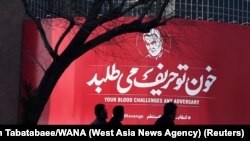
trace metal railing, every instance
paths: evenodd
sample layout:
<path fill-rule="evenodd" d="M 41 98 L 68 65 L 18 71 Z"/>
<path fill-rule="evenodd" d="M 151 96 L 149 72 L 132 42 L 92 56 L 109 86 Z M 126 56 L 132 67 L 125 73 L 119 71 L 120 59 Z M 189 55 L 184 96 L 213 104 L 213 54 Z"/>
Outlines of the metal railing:
<path fill-rule="evenodd" d="M 167 14 L 173 15 L 173 14 L 180 18 L 198 20 L 214 21 L 221 22 L 237 24 L 246 25 L 250 25 L 250 0 L 174 0 L 171 7 L 166 10 Z M 30 6 L 30 10 L 32 14 L 39 18 L 55 18 L 61 15 L 67 17 L 86 16 L 88 13 L 89 7 L 91 7 L 93 0 L 27 0 Z M 139 8 L 136 8 L 129 12 L 126 16 L 138 16 L 141 12 Z M 109 10 L 109 6 L 106 1 L 103 6 L 100 14 L 107 12 Z M 134 0 L 128 0 L 125 5 L 125 7 L 136 1 Z M 151 12 L 153 13 L 158 9 L 156 4 L 152 7 Z M 113 0 L 113 4 L 119 4 L 122 0 Z"/>

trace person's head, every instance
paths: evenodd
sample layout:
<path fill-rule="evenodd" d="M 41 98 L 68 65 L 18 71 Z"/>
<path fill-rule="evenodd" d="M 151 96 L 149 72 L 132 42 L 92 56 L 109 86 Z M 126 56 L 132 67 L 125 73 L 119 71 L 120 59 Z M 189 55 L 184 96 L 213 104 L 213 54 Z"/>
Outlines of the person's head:
<path fill-rule="evenodd" d="M 124 107 L 120 105 L 116 106 L 113 108 L 113 116 L 117 118 L 121 121 L 123 120 L 124 116 Z"/>
<path fill-rule="evenodd" d="M 103 119 L 107 119 L 108 118 L 107 111 L 104 104 L 97 104 L 95 107 L 95 114 L 97 118 Z"/>
<path fill-rule="evenodd" d="M 171 120 L 175 120 L 176 115 L 177 105 L 175 103 L 171 102 L 167 103 L 166 103 L 164 107 L 164 116 L 166 116 L 170 118 Z"/>
<path fill-rule="evenodd" d="M 153 57 L 157 58 L 157 57 L 161 56 L 162 52 L 163 54 L 162 38 L 159 31 L 156 29 L 151 29 L 150 32 L 146 33 L 143 34 L 143 39 L 145 43 L 150 56 Z"/>

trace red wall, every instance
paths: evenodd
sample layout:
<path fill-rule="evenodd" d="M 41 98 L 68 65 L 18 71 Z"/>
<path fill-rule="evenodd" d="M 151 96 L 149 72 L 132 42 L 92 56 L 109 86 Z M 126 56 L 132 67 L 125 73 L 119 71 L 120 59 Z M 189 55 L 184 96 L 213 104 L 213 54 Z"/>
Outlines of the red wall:
<path fill-rule="evenodd" d="M 50 102 L 41 118 L 46 117 L 47 120 L 40 120 L 40 124 L 90 124 L 94 119 L 94 106 L 98 103 L 102 103 L 106 104 L 109 114 L 109 119 L 112 115 L 112 108 L 116 105 L 125 105 L 125 115 L 124 124 L 153 124 L 158 116 L 162 114 L 164 102 L 171 100 L 177 103 L 178 107 L 176 122 L 178 124 L 250 124 L 250 111 L 247 107 L 250 92 L 248 88 L 250 83 L 250 65 L 248 52 L 250 52 L 249 43 L 250 28 L 245 26 L 199 21 L 177 20 L 172 20 L 168 25 L 157 28 L 162 36 L 163 46 L 164 50 L 162 56 L 156 59 L 148 57 L 146 47 L 143 41 L 143 34 L 139 33 L 133 33 L 120 36 L 88 52 L 74 62 L 65 72 L 56 86 L 50 99 Z M 31 50 L 30 49 L 30 43 L 36 51 L 41 49 L 42 45 L 41 41 L 31 23 L 27 22 L 25 28 L 24 50 Z M 44 23 L 47 33 L 50 37 L 52 45 L 55 45 L 66 24 L 58 19 L 53 19 L 52 23 L 62 22 L 61 26 L 54 24 L 50 27 Z M 31 66 L 22 75 L 24 80 L 37 84 L 42 75 L 37 69 L 32 69 L 32 65 L 23 62 L 23 65 Z M 62 49 L 66 46 L 77 30 L 76 27 L 63 42 Z M 38 53 L 34 55 L 39 58 L 47 58 L 47 54 Z M 101 28 L 96 30 L 92 37 L 100 33 L 104 30 Z M 159 91 L 158 95 L 153 95 L 152 91 Z M 178 68 L 185 65 L 186 70 Z M 44 64 L 46 67 L 49 61 L 45 61 Z M 98 92 L 96 91 L 98 87 L 102 90 Z M 28 59 L 24 51 L 23 56 Z M 131 20 L 122 17 L 122 20 Z M 95 75 L 97 76 L 94 82 Z"/>

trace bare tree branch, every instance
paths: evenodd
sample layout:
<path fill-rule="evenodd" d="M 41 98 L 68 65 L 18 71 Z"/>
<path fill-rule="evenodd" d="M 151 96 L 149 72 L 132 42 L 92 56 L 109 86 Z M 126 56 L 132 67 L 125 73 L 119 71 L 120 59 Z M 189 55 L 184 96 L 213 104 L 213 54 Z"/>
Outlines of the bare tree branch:
<path fill-rule="evenodd" d="M 70 22 L 68 26 L 64 32 L 60 37 L 55 47 L 55 51 L 58 55 L 58 50 L 63 40 L 66 36 L 71 30 L 74 26 L 74 22 L 73 19 L 68 22 Z"/>
<path fill-rule="evenodd" d="M 118 13 L 113 13 L 108 12 L 109 16 L 106 15 L 101 17 L 97 19 L 90 18 L 90 19 L 85 21 L 85 22 L 68 46 L 64 51 L 62 54 L 64 56 L 70 52 L 76 53 L 72 56 L 76 56 L 78 57 L 83 54 L 86 50 L 90 50 L 98 44 L 100 44 L 111 39 L 116 36 L 126 33 L 133 32 L 144 32 L 148 31 L 152 28 L 164 24 L 168 21 L 164 20 L 161 21 L 161 18 L 160 18 L 163 14 L 165 9 L 168 4 L 169 0 L 164 0 L 164 3 L 162 4 L 158 14 L 157 16 L 156 14 L 156 18 L 152 19 L 147 22 L 143 23 L 140 20 L 142 19 L 137 19 L 137 20 L 129 24 L 124 24 L 109 31 L 108 31 L 102 35 L 101 35 L 90 41 L 89 41 L 84 45 L 84 43 L 94 29 L 104 23 L 111 20 L 116 19 L 121 16 L 124 15 L 124 11 L 117 14 Z M 124 10 L 126 11 L 144 4 L 148 4 L 149 1 L 141 0 L 139 0 L 126 9 Z M 98 12 L 96 11 L 98 8 L 93 9 L 93 7 L 91 11 L 95 11 L 97 13 L 95 13 L 91 16 L 89 17 L 94 17 L 96 18 Z M 93 3 L 99 4 L 99 10 L 100 10 L 101 6 L 102 3 L 97 0 Z M 80 46 L 78 45 L 83 46 L 85 47 L 84 48 L 76 49 Z M 155 2 L 155 0 L 151 1 Z M 127 1 L 125 0 L 122 2 Z M 122 5 L 121 3 L 120 6 Z"/>
<path fill-rule="evenodd" d="M 101 8 L 105 1 L 106 0 L 94 0 L 94 1 L 90 10 L 86 18 L 86 20 L 74 37 L 71 42 L 70 42 L 68 46 L 64 51 L 65 52 L 69 51 L 70 52 L 79 46 L 83 45 L 84 43 L 92 32 L 99 24 L 96 20 L 100 11 Z"/>
<path fill-rule="evenodd" d="M 104 4 L 105 0 L 94 0 L 94 1 L 90 10 L 87 16 L 86 21 L 91 20 L 95 20 L 97 17 L 103 4 Z"/>
<path fill-rule="evenodd" d="M 170 1 L 171 0 L 164 0 L 164 2 L 161 7 L 158 14 L 157 12 L 156 15 L 156 19 L 160 20 L 161 19 L 164 12 L 166 8 Z"/>
<path fill-rule="evenodd" d="M 32 57 L 32 59 L 33 59 L 35 63 L 37 63 L 39 67 L 44 71 L 42 72 L 46 72 L 46 70 L 36 57 Z"/>
<path fill-rule="evenodd" d="M 124 12 L 127 12 L 134 8 L 144 4 L 147 4 L 146 8 L 144 8 L 144 12 L 143 13 L 141 17 L 136 20 L 132 22 L 127 24 L 123 24 L 119 26 L 114 28 L 111 30 L 106 32 L 91 40 L 86 43 L 85 44 L 78 53 L 77 57 L 78 56 L 82 54 L 91 49 L 97 45 L 110 40 L 111 39 L 115 37 L 125 33 L 136 32 L 147 32 L 152 28 L 162 25 L 163 25 L 168 21 L 174 17 L 169 18 L 164 20 L 161 20 L 161 18 L 164 13 L 165 9 L 169 3 L 171 1 L 169 0 L 162 0 L 164 1 L 160 8 L 159 12 L 156 12 L 156 16 L 155 18 L 143 23 L 142 22 L 143 16 L 144 18 L 147 12 L 156 0 L 149 1 L 147 0 L 140 0 L 138 1 L 126 9 L 122 12 L 120 14 L 124 15 Z"/>
<path fill-rule="evenodd" d="M 40 17 L 38 18 L 32 15 L 30 10 L 25 0 L 23 0 L 24 5 L 26 9 L 26 13 L 34 20 L 42 39 L 45 47 L 49 53 L 54 59 L 48 67 L 45 72 L 43 77 L 40 82 L 38 88 L 36 95 L 31 102 L 31 109 L 27 116 L 27 123 L 33 124 L 37 124 L 37 123 L 48 100 L 56 84 L 63 73 L 70 65 L 74 61 L 79 57 L 88 51 L 99 45 L 116 37 L 122 34 L 134 32 L 148 32 L 152 28 L 165 24 L 170 18 L 163 20 L 162 16 L 170 0 L 134 0 L 132 3 L 132 0 L 120 0 L 118 5 L 111 0 L 93 0 L 92 6 L 88 12 L 88 14 L 85 18 L 83 23 L 80 23 L 81 22 L 74 19 L 71 19 L 72 15 L 67 18 L 67 16 L 62 18 L 67 19 L 70 23 L 60 37 L 55 47 L 55 52 L 49 43 L 47 39 L 46 34 L 42 25 Z M 107 26 L 104 23 L 110 23 L 114 20 L 120 18 L 118 17 L 124 16 L 133 10 L 138 8 L 142 8 L 142 12 L 140 17 L 135 20 L 128 23 L 122 23 L 114 27 L 107 27 L 107 31 L 98 36 L 99 35 L 95 36 L 92 40 L 88 40 L 88 38 L 93 32 L 96 28 L 103 26 Z M 69 33 L 73 27 L 78 21 L 79 23 L 79 30 L 76 33 L 73 38 L 62 53 L 59 55 L 57 54 L 60 46 L 63 40 Z M 151 18 L 144 18 L 150 9 L 154 6 L 153 2 L 158 2 L 160 6 L 155 13 L 155 17 Z M 107 1 L 111 8 L 108 12 L 104 13 L 101 10 L 104 4 Z M 60 16 L 62 12 L 55 10 L 57 16 L 62 17 L 62 15 Z M 152 13 L 149 11 L 150 15 Z"/>
<path fill-rule="evenodd" d="M 41 23 L 41 19 L 39 19 L 33 16 L 29 10 L 29 8 L 27 4 L 26 0 L 23 0 L 23 2 L 26 12 L 32 19 L 36 24 L 37 28 L 39 31 L 41 37 L 43 41 L 45 48 L 46 48 L 53 59 L 57 58 L 58 56 L 53 50 L 53 49 L 48 41 L 47 36 L 46 38 L 46 34 Z"/>
<path fill-rule="evenodd" d="M 52 4 L 53 1 L 52 0 L 48 0 L 49 9 L 48 7 L 48 9 L 42 8 L 43 6 L 39 4 L 41 3 L 36 4 L 40 6 L 40 10 L 43 11 L 48 14 L 52 14 L 47 16 L 55 15 L 62 18 L 66 19 L 70 21 L 72 18 L 61 11 L 59 12 L 55 9 L 53 3 Z M 70 4 L 68 4 L 61 8 L 63 10 L 64 9 L 68 9 L 66 8 L 70 6 Z"/>
<path fill-rule="evenodd" d="M 145 4 L 149 2 L 147 1 L 142 1 L 144 0 L 138 1 L 130 6 L 126 9 L 123 11 L 126 0 L 123 0 L 122 3 L 111 11 L 110 11 L 102 16 L 95 22 L 96 26 L 102 25 L 104 23 L 118 18 L 125 15 L 126 13 L 139 6 Z M 150 10 L 150 5 L 152 8 L 152 4 L 157 0 L 151 0 L 151 2 L 152 3 L 148 4 L 147 9 L 144 9 L 145 12 L 143 17 L 142 18 L 145 16 L 148 11 L 149 8 Z"/>
<path fill-rule="evenodd" d="M 140 0 L 136 2 L 130 6 L 126 9 L 125 9 L 120 13 L 123 15 L 124 15 L 131 11 L 131 10 L 136 8 L 140 6 L 141 5 L 147 4 L 148 0 Z"/>
<path fill-rule="evenodd" d="M 147 13 L 148 13 L 152 6 L 155 1 L 156 0 L 150 0 L 148 4 L 144 6 L 146 7 L 143 8 L 143 10 L 138 19 L 140 21 L 142 21 Z"/>
<path fill-rule="evenodd" d="M 96 46 L 110 40 L 111 39 L 122 34 L 134 32 L 147 32 L 152 28 L 166 24 L 166 22 L 167 22 L 173 18 L 171 18 L 159 21 L 157 18 L 147 22 L 141 23 L 141 21 L 137 20 L 136 20 L 132 22 L 127 24 L 123 24 L 117 27 L 116 27 L 109 31 L 100 35 L 97 37 L 89 41 L 83 46 L 81 48 L 77 53 L 76 56 L 78 57 L 80 56 L 89 50 L 90 50 Z"/>

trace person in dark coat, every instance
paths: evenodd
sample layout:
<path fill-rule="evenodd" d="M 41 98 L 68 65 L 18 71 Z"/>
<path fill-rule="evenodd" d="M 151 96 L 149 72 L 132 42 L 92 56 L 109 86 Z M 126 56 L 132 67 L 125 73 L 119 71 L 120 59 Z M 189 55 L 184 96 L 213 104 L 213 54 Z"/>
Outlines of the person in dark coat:
<path fill-rule="evenodd" d="M 116 106 L 113 108 L 113 116 L 109 122 L 108 121 L 108 125 L 115 126 L 121 126 L 122 125 L 122 121 L 124 118 L 124 107 L 120 105 Z"/>
<path fill-rule="evenodd" d="M 103 125 L 107 124 L 107 121 L 106 120 L 108 117 L 107 111 L 104 104 L 97 104 L 95 107 L 95 111 L 96 119 L 90 124 L 93 125 Z"/>
<path fill-rule="evenodd" d="M 157 119 L 154 125 L 161 126 L 166 126 L 164 127 L 169 126 L 167 127 L 172 126 L 174 126 L 175 125 L 174 121 L 176 116 L 177 106 L 175 103 L 172 102 L 168 102 L 170 103 L 166 103 L 164 106 L 164 108 L 163 115 L 158 119 Z"/>

